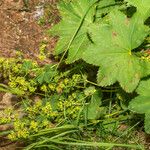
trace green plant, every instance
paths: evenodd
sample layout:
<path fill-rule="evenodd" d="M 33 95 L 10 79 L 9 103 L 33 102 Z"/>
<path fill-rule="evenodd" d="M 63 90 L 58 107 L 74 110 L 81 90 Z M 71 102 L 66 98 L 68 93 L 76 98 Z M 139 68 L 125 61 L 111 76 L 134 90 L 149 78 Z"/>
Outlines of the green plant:
<path fill-rule="evenodd" d="M 42 41 L 40 45 L 39 52 L 40 52 L 39 56 L 38 56 L 40 60 L 44 60 L 46 57 L 46 52 L 47 42 L 43 41 Z"/>
<path fill-rule="evenodd" d="M 61 1 L 58 8 L 60 12 L 62 19 L 57 25 L 52 28 L 50 32 L 54 35 L 59 35 L 59 40 L 56 47 L 55 54 L 57 55 L 63 53 L 60 64 L 67 54 L 67 63 L 72 63 L 80 59 L 84 60 L 88 63 L 92 64 L 96 66 L 100 66 L 97 76 L 97 81 L 99 86 L 103 87 L 112 85 L 118 82 L 125 91 L 130 93 L 134 92 L 138 85 L 141 87 L 139 84 L 142 79 L 150 74 L 150 66 L 149 55 L 146 51 L 147 49 L 143 50 L 143 46 L 149 35 L 150 31 L 150 27 L 144 23 L 150 15 L 150 10 L 149 1 L 147 0 L 140 1 L 136 0 L 115 1 L 113 0 L 108 1 L 102 0 L 101 1 L 97 0 L 82 0 L 80 1 L 77 0 L 69 2 Z M 146 116 L 146 130 L 149 134 L 148 125 L 149 127 L 148 114 L 147 110 L 145 110 Z M 138 106 L 140 102 L 137 104 L 135 99 L 132 103 L 132 107 L 134 110 L 138 110 Z M 132 9 L 137 8 L 128 18 L 128 7 L 131 7 Z M 145 104 L 147 109 L 150 107 L 145 102 Z M 147 100 L 144 97 L 143 101 Z"/>
<path fill-rule="evenodd" d="M 139 95 L 130 102 L 129 109 L 138 113 L 145 114 L 145 131 L 150 134 L 150 117 L 149 119 L 150 112 L 149 107 L 150 109 L 150 102 L 149 100 L 150 96 L 149 92 L 150 84 L 150 80 L 145 80 L 147 81 L 141 81 L 141 82 L 138 88 L 136 89 L 138 90 L 136 90 Z"/>
<path fill-rule="evenodd" d="M 145 114 L 145 131 L 150 134 L 149 111 L 149 95 L 148 91 L 149 81 L 150 70 L 149 39 L 149 33 L 148 18 L 150 15 L 150 7 L 147 0 L 140 1 L 136 0 L 72 0 L 63 0 L 59 2 L 58 8 L 62 17 L 61 21 L 50 30 L 53 36 L 60 36 L 55 51 L 56 56 L 62 56 L 58 64 L 48 64 L 40 67 L 38 64 L 28 60 L 21 60 L 0 58 L 1 79 L 0 90 L 4 92 L 10 92 L 16 95 L 20 98 L 20 107 L 17 111 L 16 107 L 9 109 L 0 112 L 0 125 L 9 124 L 13 126 L 13 129 L 0 134 L 5 135 L 13 141 L 22 141 L 27 144 L 25 149 L 73 149 L 81 150 L 94 149 L 112 149 L 115 147 L 120 147 L 138 149 L 144 149 L 140 140 L 136 138 L 134 131 L 141 122 L 141 116 L 134 118 L 138 121 L 132 125 L 133 116 L 130 110 L 143 114 Z M 40 49 L 42 56 L 45 56 L 46 43 L 42 43 Z M 130 144 L 132 142 L 139 145 Z"/>
<path fill-rule="evenodd" d="M 96 134 L 91 131 L 92 125 L 94 125 L 96 130 L 100 124 L 112 124 L 112 131 L 113 130 L 114 119 L 118 122 L 123 122 L 121 121 L 130 119 L 124 115 L 117 119 L 114 117 L 125 111 L 118 106 L 113 105 L 113 109 L 109 107 L 109 114 L 108 111 L 108 104 L 103 104 L 103 90 L 96 86 L 92 85 L 87 79 L 86 75 L 86 71 L 83 70 L 83 66 L 79 67 L 80 66 L 71 69 L 69 68 L 64 72 L 55 69 L 56 65 L 45 65 L 43 68 L 34 63 L 30 61 L 26 60 L 21 61 L 21 60 L 6 59 L 2 58 L 3 61 L 1 69 L 5 70 L 4 75 L 2 74 L 3 79 L 8 81 L 8 85 L 1 84 L 1 91 L 10 92 L 17 95 L 21 98 L 19 104 L 13 107 L 0 112 L 0 124 L 3 125 L 7 124 L 13 126 L 13 129 L 6 132 L 2 132 L 1 135 L 7 135 L 8 138 L 13 141 L 26 141 L 27 145 L 27 149 L 33 148 L 44 147 L 47 142 L 53 147 L 57 147 L 57 148 L 63 147 L 64 144 L 68 147 L 72 145 L 77 146 L 77 148 L 84 147 L 82 148 L 100 146 L 109 147 L 120 146 L 140 148 L 140 146 L 124 144 L 109 144 L 107 140 L 101 140 L 105 143 L 98 143 L 100 138 L 97 134 L 97 141 L 96 145 L 92 142 L 94 139 L 90 139 L 91 143 L 87 142 L 89 139 L 86 137 L 81 138 L 85 133 L 89 134 Z M 35 91 L 29 91 L 27 83 L 31 83 L 31 79 L 37 84 L 34 85 Z M 12 82 L 10 75 L 17 79 L 21 79 L 20 81 L 16 80 L 13 80 L 14 87 L 10 86 Z M 82 75 L 75 72 L 79 72 L 79 68 L 82 68 Z M 18 69 L 14 72 L 13 66 L 18 66 Z M 38 96 L 38 99 L 34 100 L 31 98 Z M 46 139 L 41 143 L 41 138 Z M 117 130 L 119 124 L 115 126 L 116 130 Z M 15 108 L 19 105 L 19 110 Z M 67 127 L 69 123 L 72 127 Z M 104 125 L 104 129 L 107 129 L 106 125 Z M 9 70 L 9 74 L 5 73 Z M 65 139 L 66 143 L 63 144 Z M 72 132 L 76 132 L 73 135 Z M 64 127 L 66 129 L 61 129 Z M 87 71 L 89 72 L 89 68 Z M 25 81 L 22 83 L 21 81 Z"/>
<path fill-rule="evenodd" d="M 150 9 L 144 9 L 147 5 L 147 3 L 141 4 L 143 7 L 143 10 L 137 8 L 137 12 L 130 18 L 127 18 L 125 14 L 120 11 L 116 10 L 112 12 L 107 15 L 107 22 L 102 19 L 101 23 L 95 23 L 94 18 L 96 15 L 95 7 L 98 5 L 100 6 L 102 2 L 94 1 L 90 1 L 75 1 L 71 3 L 67 3 L 63 2 L 60 3 L 60 11 L 63 18 L 61 22 L 52 29 L 53 34 L 59 34 L 60 38 L 57 44 L 56 50 L 56 54 L 62 53 L 65 49 L 65 54 L 68 50 L 68 57 L 67 59 L 70 63 L 82 58 L 89 63 L 100 67 L 98 74 L 98 81 L 99 85 L 104 86 L 110 85 L 118 81 L 123 89 L 128 92 L 132 92 L 137 86 L 141 78 L 149 74 L 148 69 L 150 65 L 148 61 L 143 60 L 135 55 L 137 54 L 131 51 L 138 47 L 142 44 L 149 33 L 149 28 L 144 25 L 145 15 L 147 18 L 147 11 Z M 81 6 L 83 11 L 81 13 L 80 11 Z M 109 3 L 105 3 L 106 7 Z"/>
<path fill-rule="evenodd" d="M 15 59 L 11 59 L 1 58 L 0 61 L 1 62 L 0 69 L 2 73 L 3 71 L 1 78 L 2 81 L 5 80 L 7 81 L 7 86 L 4 86 L 6 87 L 2 89 L 5 90 L 9 90 L 13 93 L 22 96 L 20 95 L 24 95 L 26 93 L 27 95 L 30 94 L 34 93 L 36 89 L 37 84 L 34 80 L 34 75 L 37 70 L 38 70 L 37 65 L 37 63 L 33 62 L 32 62 L 29 60 L 23 60 L 23 61 Z"/>

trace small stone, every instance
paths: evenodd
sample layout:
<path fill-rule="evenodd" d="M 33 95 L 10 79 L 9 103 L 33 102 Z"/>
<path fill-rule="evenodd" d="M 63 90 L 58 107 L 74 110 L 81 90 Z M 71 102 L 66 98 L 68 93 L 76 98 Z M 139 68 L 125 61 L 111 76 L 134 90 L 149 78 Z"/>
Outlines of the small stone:
<path fill-rule="evenodd" d="M 1 102 L 0 103 L 1 104 L 5 104 L 4 107 L 8 108 L 9 107 L 13 107 L 13 105 L 15 105 L 18 101 L 18 100 L 17 96 L 10 93 L 5 93 L 7 94 L 4 94 Z"/>

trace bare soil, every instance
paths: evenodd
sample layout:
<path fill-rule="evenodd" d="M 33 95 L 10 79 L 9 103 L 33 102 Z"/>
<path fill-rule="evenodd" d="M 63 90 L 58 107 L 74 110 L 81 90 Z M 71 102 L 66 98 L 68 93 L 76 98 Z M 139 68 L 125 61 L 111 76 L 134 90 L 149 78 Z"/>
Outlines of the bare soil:
<path fill-rule="evenodd" d="M 45 40 L 48 42 L 47 46 L 47 50 L 48 52 L 52 52 L 56 41 L 56 39 L 52 38 L 45 34 L 44 33 L 45 30 L 51 27 L 51 24 L 56 22 L 57 18 L 53 19 L 53 22 L 47 24 L 43 26 L 38 25 L 38 21 L 39 17 L 37 17 L 38 13 L 37 11 L 38 7 L 43 6 L 49 5 L 50 6 L 55 6 L 56 2 L 56 0 L 29 0 L 29 2 L 28 6 L 29 10 L 28 11 L 24 10 L 24 5 L 23 0 L 0 0 L 0 58 L 1 56 L 8 57 L 17 57 L 18 55 L 18 51 L 22 52 L 24 58 L 29 58 L 34 59 L 40 62 L 39 58 L 38 60 L 39 48 L 41 41 Z M 49 17 L 52 17 L 57 14 L 55 9 L 51 9 L 49 13 Z M 47 59 L 45 61 L 49 63 L 51 61 Z"/>

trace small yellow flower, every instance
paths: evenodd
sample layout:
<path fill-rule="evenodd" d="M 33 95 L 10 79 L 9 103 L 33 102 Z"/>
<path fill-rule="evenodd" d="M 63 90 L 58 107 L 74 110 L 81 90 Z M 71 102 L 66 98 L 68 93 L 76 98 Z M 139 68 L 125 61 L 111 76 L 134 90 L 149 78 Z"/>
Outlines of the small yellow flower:
<path fill-rule="evenodd" d="M 65 79 L 64 80 L 64 84 L 66 84 L 66 86 L 69 82 L 69 79 L 67 78 Z"/>
<path fill-rule="evenodd" d="M 12 120 L 11 119 L 10 117 L 1 117 L 0 115 L 0 123 L 3 124 L 8 123 Z"/>
<path fill-rule="evenodd" d="M 60 94 L 62 93 L 62 88 L 58 86 L 56 89 L 57 93 Z"/>
<path fill-rule="evenodd" d="M 4 110 L 4 114 L 10 115 L 13 111 L 13 109 L 12 108 L 8 108 Z"/>
<path fill-rule="evenodd" d="M 45 120 L 42 122 L 42 126 L 47 127 L 49 126 L 50 122 L 48 120 Z"/>
<path fill-rule="evenodd" d="M 34 121 L 31 121 L 30 125 L 30 129 L 36 132 L 38 131 L 38 123 Z"/>
<path fill-rule="evenodd" d="M 59 87 L 63 89 L 65 86 L 66 85 L 62 83 L 64 82 L 60 82 L 59 85 Z"/>
<path fill-rule="evenodd" d="M 48 86 L 50 89 L 50 90 L 54 91 L 55 90 L 55 86 L 53 84 L 49 84 Z"/>
<path fill-rule="evenodd" d="M 8 140 L 9 139 L 13 141 L 15 141 L 17 139 L 16 132 L 12 131 L 8 136 Z"/>
<path fill-rule="evenodd" d="M 47 59 L 45 58 L 47 57 L 43 54 L 41 54 L 37 57 L 41 60 Z"/>
<path fill-rule="evenodd" d="M 25 125 L 25 123 L 19 120 L 16 120 L 14 123 L 14 128 L 16 131 L 24 129 Z"/>
<path fill-rule="evenodd" d="M 26 139 L 29 135 L 28 129 L 26 128 L 22 129 L 24 130 L 20 130 L 17 132 L 17 136 L 18 138 L 22 138 Z"/>
<path fill-rule="evenodd" d="M 47 102 L 46 104 L 42 109 L 43 113 L 46 114 L 50 114 L 48 113 L 52 112 L 52 108 L 50 103 Z"/>
<path fill-rule="evenodd" d="M 41 90 L 41 91 L 46 92 L 47 92 L 47 86 L 46 85 L 42 85 Z"/>
<path fill-rule="evenodd" d="M 58 108 L 62 111 L 64 108 L 63 102 L 60 101 L 57 105 L 58 105 Z"/>
<path fill-rule="evenodd" d="M 72 97 L 75 98 L 77 97 L 76 93 L 72 93 Z"/>
<path fill-rule="evenodd" d="M 16 122 L 19 118 L 19 113 L 14 113 L 13 116 L 13 118 Z"/>
<path fill-rule="evenodd" d="M 35 107 L 38 108 L 42 106 L 42 102 L 43 101 L 39 100 L 35 103 Z"/>
<path fill-rule="evenodd" d="M 33 87 L 29 86 L 29 90 L 31 93 L 35 92 L 36 88 L 35 90 L 35 87 Z"/>

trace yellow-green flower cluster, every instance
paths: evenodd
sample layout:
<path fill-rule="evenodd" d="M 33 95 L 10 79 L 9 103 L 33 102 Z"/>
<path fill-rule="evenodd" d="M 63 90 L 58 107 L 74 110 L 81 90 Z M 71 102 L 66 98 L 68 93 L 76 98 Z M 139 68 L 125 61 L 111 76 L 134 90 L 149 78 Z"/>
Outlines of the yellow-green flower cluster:
<path fill-rule="evenodd" d="M 34 132 L 38 132 L 38 123 L 33 120 L 32 120 L 30 124 L 30 128 L 29 126 L 30 130 L 36 131 Z"/>
<path fill-rule="evenodd" d="M 2 75 L 5 79 L 6 78 L 10 75 L 15 73 L 19 73 L 20 72 L 21 64 L 18 63 L 18 60 L 10 58 L 9 59 L 5 58 L 0 58 L 0 70 L 2 71 Z"/>
<path fill-rule="evenodd" d="M 1 77 L 8 82 L 8 84 L 11 90 L 11 92 L 14 91 L 14 93 L 18 95 L 22 95 L 26 93 L 26 95 L 29 94 L 34 93 L 37 88 L 37 84 L 35 80 L 34 81 L 34 77 L 30 76 L 31 72 L 33 74 L 30 70 L 28 75 L 26 71 L 25 72 L 25 68 L 29 67 L 26 64 L 27 60 L 23 60 L 23 61 L 18 59 L 4 58 L 0 58 L 0 71 L 2 72 Z M 30 63 L 32 64 L 28 63 L 34 68 L 38 67 L 37 66 L 37 64 L 33 62 Z"/>
<path fill-rule="evenodd" d="M 49 91 L 55 92 L 59 94 L 65 93 L 69 93 L 73 90 L 78 87 L 80 83 L 83 83 L 83 80 L 81 75 L 76 74 L 71 77 L 69 78 L 63 78 L 63 77 L 61 78 L 62 75 L 59 76 L 61 77 L 57 76 L 55 77 L 52 83 L 49 83 L 47 88 L 45 88 L 45 91 L 51 90 Z"/>
<path fill-rule="evenodd" d="M 3 111 L 0 111 L 0 124 L 4 124 L 9 123 L 11 122 L 12 118 L 13 109 L 12 108 L 8 108 Z"/>
<path fill-rule="evenodd" d="M 50 103 L 46 102 L 48 103 L 43 104 L 41 100 L 40 100 L 35 103 L 36 104 L 30 105 L 28 106 L 24 112 L 24 116 L 21 117 L 23 118 L 19 118 L 19 116 L 14 120 L 13 121 L 14 130 L 8 135 L 8 138 L 12 140 L 22 139 L 26 139 L 31 135 L 38 132 L 39 130 L 51 127 L 51 118 L 57 115 L 56 114 L 56 113 L 52 111 L 52 107 L 51 107 Z M 37 118 L 41 118 L 40 120 Z"/>
<path fill-rule="evenodd" d="M 23 120 L 17 119 L 19 120 L 16 120 L 13 124 L 14 129 L 8 136 L 9 139 L 13 141 L 19 139 L 23 139 L 21 138 L 25 139 L 28 138 L 28 137 L 30 133 L 29 134 L 29 129 L 27 127 L 26 121 L 25 123 Z"/>
<path fill-rule="evenodd" d="M 36 133 L 43 129 L 50 128 L 54 126 L 53 124 L 58 123 L 60 122 L 58 121 L 62 121 L 65 119 L 64 116 L 64 110 L 67 118 L 72 119 L 76 119 L 82 107 L 82 101 L 79 97 L 77 92 L 70 94 L 67 99 L 64 99 L 64 97 L 60 98 L 60 99 L 57 104 L 57 106 L 55 110 L 54 111 L 50 101 L 44 102 L 46 101 L 38 100 L 38 101 L 34 103 L 30 103 L 26 105 L 24 109 L 22 110 L 23 114 L 21 118 L 20 117 L 19 115 L 13 118 L 8 118 L 10 119 L 8 120 L 13 122 L 14 129 L 8 136 L 8 138 L 12 140 L 25 139 L 29 138 L 30 136 L 31 135 Z"/>
<path fill-rule="evenodd" d="M 96 91 L 95 87 L 91 86 L 92 87 L 89 87 L 84 90 L 84 94 L 87 96 L 93 95 Z"/>
<path fill-rule="evenodd" d="M 0 69 L 2 73 L 3 78 L 7 80 L 8 81 L 8 85 L 13 92 L 14 90 L 14 94 L 21 95 L 30 95 L 36 91 L 36 90 L 40 89 L 41 92 L 50 93 L 52 94 L 56 93 L 60 94 L 65 93 L 70 93 L 72 89 L 73 91 L 82 81 L 83 83 L 82 76 L 78 74 L 73 75 L 68 78 L 68 72 L 60 73 L 54 76 L 54 79 L 48 83 L 39 84 L 37 80 L 36 79 L 39 74 L 43 72 L 44 67 L 41 67 L 36 64 L 36 63 L 25 60 L 21 61 L 22 60 L 12 59 L 0 58 Z M 26 68 L 27 69 L 31 67 L 33 69 L 28 69 L 30 70 L 26 72 Z M 41 48 L 43 49 L 45 47 L 44 44 Z"/>
<path fill-rule="evenodd" d="M 48 102 L 45 104 L 46 105 L 42 107 L 41 111 L 42 115 L 53 118 L 57 116 L 57 112 L 53 111 L 50 103 Z"/>
<path fill-rule="evenodd" d="M 15 141 L 19 139 L 26 139 L 30 137 L 30 135 L 32 135 L 36 133 L 42 129 L 46 129 L 52 127 L 51 124 L 51 122 L 46 119 L 42 121 L 29 120 L 31 119 L 28 118 L 24 118 L 26 119 L 22 119 L 16 120 L 13 124 L 14 128 L 12 132 L 8 135 L 8 138 L 13 141 Z"/>
<path fill-rule="evenodd" d="M 46 50 L 47 44 L 48 43 L 42 42 L 40 46 L 39 51 L 40 52 L 39 56 L 38 56 L 40 60 L 44 60 L 46 57 L 46 52 L 45 54 Z"/>
<path fill-rule="evenodd" d="M 58 111 L 61 112 L 62 115 L 65 110 L 65 112 L 66 117 L 67 117 L 71 119 L 75 119 L 78 115 L 78 114 L 82 107 L 83 106 L 82 101 L 80 98 L 79 100 L 76 93 L 74 93 L 70 95 L 67 97 L 69 98 L 62 101 L 61 100 L 59 101 L 57 107 L 58 105 Z"/>
<path fill-rule="evenodd" d="M 83 83 L 83 79 L 82 79 L 81 75 L 76 74 L 69 78 L 66 77 L 65 79 L 63 76 L 63 74 L 61 74 L 56 76 L 55 76 L 53 80 L 49 83 L 45 83 L 40 86 L 40 90 L 43 92 L 47 93 L 47 92 L 52 94 L 56 93 L 60 94 L 65 93 L 69 93 L 73 90 L 77 88 L 77 86 L 81 83 Z"/>
<path fill-rule="evenodd" d="M 145 57 L 147 56 L 142 56 L 141 59 L 145 60 L 150 61 L 150 56 Z"/>
<path fill-rule="evenodd" d="M 32 119 L 39 115 L 43 116 L 52 120 L 53 119 L 58 115 L 57 112 L 52 110 L 52 106 L 51 106 L 50 102 L 46 102 L 45 104 L 42 104 L 42 101 L 38 100 L 40 101 L 36 102 L 32 107 L 32 105 L 26 108 L 26 112 L 28 115 L 28 117 Z"/>
<path fill-rule="evenodd" d="M 48 87 L 44 84 L 40 87 L 41 91 L 46 92 L 48 91 Z"/>
<path fill-rule="evenodd" d="M 60 119 L 62 121 L 66 117 L 73 120 L 76 119 L 80 111 L 83 107 L 83 103 L 82 98 L 95 91 L 88 91 L 88 94 L 82 94 L 85 96 L 80 96 L 84 88 L 83 85 L 83 80 L 81 75 L 77 74 L 72 75 L 68 75 L 68 72 L 63 73 L 59 73 L 54 76 L 53 80 L 49 82 L 49 78 L 48 74 L 44 75 L 40 78 L 41 84 L 37 79 L 41 72 L 41 75 L 45 67 L 40 67 L 32 64 L 34 69 L 27 71 L 26 72 L 26 68 L 30 67 L 31 63 L 24 63 L 19 60 L 8 59 L 7 61 L 4 59 L 0 59 L 0 69 L 3 73 L 3 78 L 8 79 L 8 85 L 11 90 L 17 95 L 25 96 L 29 96 L 37 92 L 38 94 L 42 95 L 43 99 L 35 102 L 30 102 L 25 105 L 21 110 L 21 115 L 16 115 L 12 110 L 11 113 L 5 113 L 5 115 L 1 115 L 0 119 L 0 123 L 6 123 L 10 122 L 14 125 L 14 130 L 8 135 L 9 139 L 13 140 L 22 139 L 26 139 L 30 137 L 30 135 L 34 134 L 38 132 L 43 129 L 52 127 L 55 123 L 59 123 Z M 44 50 L 45 46 L 40 49 Z M 53 103 L 55 103 L 55 109 L 53 104 Z M 44 97 L 45 94 L 48 97 Z M 43 79 L 46 78 L 46 80 Z M 12 113 L 13 112 L 13 116 Z"/>
<path fill-rule="evenodd" d="M 23 128 L 25 129 L 20 130 L 16 132 L 17 131 L 12 131 L 8 136 L 9 139 L 13 141 L 15 141 L 19 139 L 27 139 L 29 135 L 29 132 L 27 128 Z"/>
<path fill-rule="evenodd" d="M 25 111 L 30 119 L 32 119 L 36 117 L 36 116 L 40 114 L 42 106 L 42 101 L 40 100 L 38 101 L 33 105 L 31 105 L 26 108 L 25 107 Z"/>
<path fill-rule="evenodd" d="M 25 77 L 21 77 L 21 76 L 16 77 L 10 76 L 9 80 L 10 80 L 8 84 L 10 88 L 11 88 L 15 90 L 20 89 L 18 90 L 22 91 L 22 95 L 28 92 L 29 91 L 31 93 L 35 92 L 36 88 L 36 82 L 34 80 L 30 79 L 27 81 Z"/>

